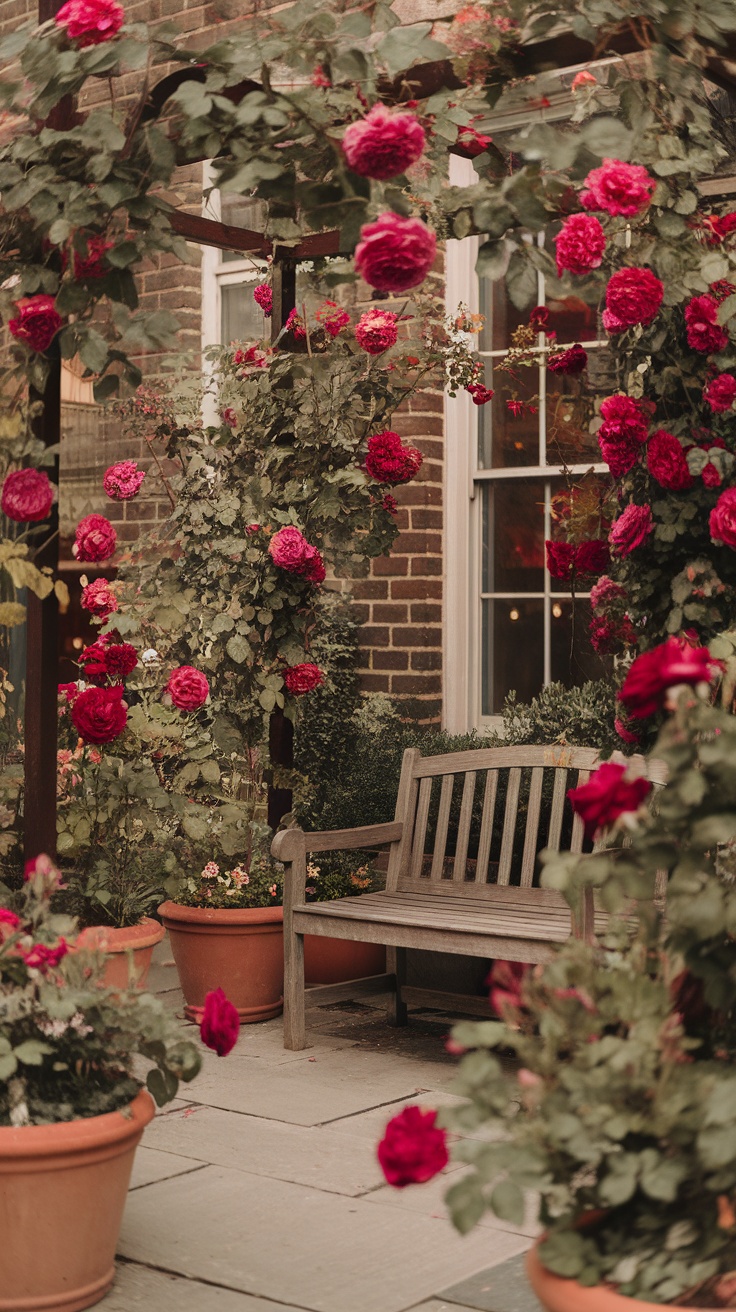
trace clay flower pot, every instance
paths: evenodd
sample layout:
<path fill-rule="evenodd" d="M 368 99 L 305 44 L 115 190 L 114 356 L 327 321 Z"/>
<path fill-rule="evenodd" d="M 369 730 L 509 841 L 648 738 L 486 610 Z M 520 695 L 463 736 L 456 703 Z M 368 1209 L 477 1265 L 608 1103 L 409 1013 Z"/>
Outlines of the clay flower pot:
<path fill-rule="evenodd" d="M 104 926 L 92 926 L 82 930 L 76 940 L 77 946 L 105 952 L 107 958 L 102 979 L 103 987 L 121 989 L 134 986 L 142 989 L 146 986 L 154 948 L 164 937 L 165 929 L 159 922 L 150 917 L 144 917 L 137 925 L 120 928 Z M 132 951 L 132 962 L 129 955 Z"/>
<path fill-rule="evenodd" d="M 151 1096 L 142 1089 L 129 1107 L 100 1116 L 49 1125 L 12 1127 L 0 1126 L 0 1233 L 3 1237 L 0 1258 L 0 1312 L 77 1312 L 98 1302 L 113 1285 L 114 1257 L 136 1148 L 145 1127 L 155 1114 Z"/>
<path fill-rule="evenodd" d="M 207 993 L 220 987 L 238 1011 L 242 1024 L 270 1019 L 281 1013 L 283 1004 L 283 907 L 228 909 L 190 907 L 167 901 L 158 908 L 164 925 L 169 932 L 172 950 L 185 1000 L 185 1016 L 200 1023 Z"/>
<path fill-rule="evenodd" d="M 340 983 L 384 973 L 386 968 L 386 950 L 382 944 L 355 942 L 318 935 L 305 934 L 304 940 L 305 981 L 308 985 Z"/>
<path fill-rule="evenodd" d="M 538 1256 L 538 1242 L 528 1253 L 526 1259 L 526 1270 L 529 1281 L 537 1297 L 547 1312 L 663 1312 L 663 1305 L 640 1300 L 618 1294 L 607 1286 L 600 1285 L 590 1287 L 579 1285 L 576 1281 L 555 1275 L 544 1267 Z M 699 1308 L 697 1312 L 718 1312 L 718 1309 Z M 680 1307 L 679 1312 L 687 1312 L 686 1308 Z"/>

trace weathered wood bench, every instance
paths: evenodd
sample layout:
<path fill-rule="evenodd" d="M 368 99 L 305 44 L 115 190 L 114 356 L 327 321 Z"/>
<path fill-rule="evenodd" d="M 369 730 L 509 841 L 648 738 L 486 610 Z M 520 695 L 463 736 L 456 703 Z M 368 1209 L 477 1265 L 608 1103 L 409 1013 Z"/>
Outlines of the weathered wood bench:
<path fill-rule="evenodd" d="M 561 894 L 534 885 L 540 849 L 583 851 L 583 825 L 565 800 L 568 789 L 586 781 L 598 762 L 598 751 L 589 748 L 526 746 L 494 748 L 430 757 L 409 748 L 404 755 L 393 822 L 347 830 L 306 833 L 296 826 L 280 832 L 273 839 L 272 854 L 286 865 L 284 888 L 284 936 L 285 952 L 284 1045 L 296 1051 L 305 1047 L 305 1008 L 382 991 L 390 992 L 389 1018 L 396 1024 L 406 1024 L 408 1004 L 432 1006 L 488 1016 L 488 1000 L 406 986 L 406 949 L 412 948 L 531 963 L 544 961 L 571 935 L 592 936 L 595 916 L 592 894 L 585 897 L 574 917 Z M 390 846 L 385 891 L 331 901 L 306 903 L 307 854 L 354 849 L 372 850 Z M 304 988 L 304 933 L 387 945 L 387 973 L 343 984 Z M 424 854 L 431 814 L 435 839 L 431 854 Z M 451 816 L 454 852 L 447 856 Z"/>

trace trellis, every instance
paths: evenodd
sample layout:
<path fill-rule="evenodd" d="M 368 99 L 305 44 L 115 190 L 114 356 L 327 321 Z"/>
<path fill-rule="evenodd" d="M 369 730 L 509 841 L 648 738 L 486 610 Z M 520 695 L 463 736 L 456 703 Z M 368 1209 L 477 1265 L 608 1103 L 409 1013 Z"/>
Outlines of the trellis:
<path fill-rule="evenodd" d="M 54 594 L 42 601 L 32 594 L 28 597 L 25 731 L 24 847 L 26 859 L 56 849 L 58 609 Z M 298 261 L 342 254 L 339 230 L 309 235 L 291 247 L 268 239 L 261 233 L 177 211 L 171 215 L 172 230 L 189 241 L 221 249 L 272 257 L 273 297 L 272 339 L 276 339 L 296 301 L 296 273 Z M 640 53 L 652 43 L 646 22 L 631 20 L 599 47 L 566 29 L 508 54 L 512 77 L 528 77 L 588 63 L 609 55 L 625 56 Z M 448 60 L 417 66 L 393 80 L 378 84 L 382 99 L 388 103 L 425 98 L 441 88 L 456 89 L 464 85 Z M 48 351 L 50 369 L 43 395 L 31 394 L 44 404 L 34 424 L 35 434 L 49 447 L 59 447 L 61 411 L 61 357 L 56 342 Z M 205 73 L 201 66 L 182 69 L 162 79 L 151 91 L 143 113 L 143 120 L 159 118 L 170 95 L 186 80 L 204 81 Z M 714 83 L 732 93 L 736 88 L 736 40 L 734 36 L 723 51 L 704 51 L 704 71 Z M 279 768 L 292 766 L 292 726 L 280 711 L 273 713 L 270 724 L 270 759 Z M 50 525 L 51 535 L 35 562 L 55 570 L 58 566 L 58 508 L 54 506 Z M 290 805 L 289 790 L 272 786 L 269 791 L 269 822 L 274 826 Z M 49 121 L 56 128 L 68 127 L 75 108 L 68 96 L 55 109 Z M 63 0 L 38 0 L 38 23 L 50 21 L 61 7 Z M 251 90 L 261 89 L 254 82 L 243 82 L 228 93 L 236 102 Z M 471 151 L 454 145 L 449 151 L 469 158 Z M 53 472 L 58 483 L 58 454 Z"/>

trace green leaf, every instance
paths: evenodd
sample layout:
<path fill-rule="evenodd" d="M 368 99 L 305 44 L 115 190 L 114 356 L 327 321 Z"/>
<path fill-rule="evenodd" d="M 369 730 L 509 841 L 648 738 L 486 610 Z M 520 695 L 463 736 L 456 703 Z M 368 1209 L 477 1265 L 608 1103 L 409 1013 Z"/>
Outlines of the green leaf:
<path fill-rule="evenodd" d="M 227 653 L 236 663 L 241 664 L 245 661 L 251 652 L 251 647 L 245 638 L 238 634 L 235 634 L 228 639 L 226 646 Z"/>
<path fill-rule="evenodd" d="M 38 1040 L 28 1039 L 14 1049 L 14 1054 L 18 1061 L 26 1065 L 40 1066 L 43 1062 L 44 1056 L 52 1054 L 55 1048 Z"/>
<path fill-rule="evenodd" d="M 501 1219 L 519 1225 L 523 1224 L 525 1213 L 525 1206 L 523 1192 L 517 1184 L 510 1180 L 504 1180 L 495 1186 L 490 1197 L 490 1205 L 495 1214 Z"/>

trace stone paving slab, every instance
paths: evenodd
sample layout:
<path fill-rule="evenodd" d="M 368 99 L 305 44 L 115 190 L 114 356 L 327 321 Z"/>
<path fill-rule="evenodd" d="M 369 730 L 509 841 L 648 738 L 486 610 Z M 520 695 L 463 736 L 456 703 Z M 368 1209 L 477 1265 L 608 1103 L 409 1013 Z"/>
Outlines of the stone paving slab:
<path fill-rule="evenodd" d="M 428 1302 L 424 1302 L 409 1310 L 409 1312 L 476 1312 L 476 1310 L 456 1303 L 450 1303 L 441 1298 L 439 1299 L 433 1299 Z"/>
<path fill-rule="evenodd" d="M 191 1175 L 152 1184 L 129 1195 L 119 1250 L 126 1258 L 314 1312 L 404 1312 L 486 1266 L 489 1261 L 489 1232 L 481 1227 L 463 1239 L 446 1222 L 406 1211 L 398 1224 L 398 1209 L 211 1165 Z M 527 1239 L 498 1231 L 493 1237 L 494 1255 L 500 1262 L 527 1247 Z M 197 1312 L 209 1312 L 206 1304 Z"/>
<path fill-rule="evenodd" d="M 143 1144 L 138 1147 L 135 1156 L 130 1185 L 131 1190 L 147 1186 L 152 1183 L 199 1169 L 202 1163 L 185 1156 L 177 1156 L 171 1153 L 154 1149 Z"/>
<path fill-rule="evenodd" d="M 369 1201 L 445 1219 L 448 1224 L 452 1224 L 444 1200 L 444 1195 L 451 1184 L 456 1183 L 454 1174 L 451 1180 L 440 1176 L 425 1184 L 418 1186 L 411 1186 L 398 1190 L 388 1185 L 384 1185 L 369 1195 Z M 477 1224 L 495 1231 L 504 1231 L 533 1238 L 540 1232 L 533 1201 L 530 1197 L 526 1219 L 518 1225 L 501 1220 L 488 1210 Z M 456 1162 L 455 1171 L 462 1171 L 464 1163 Z"/>
<path fill-rule="evenodd" d="M 130 1263 L 119 1263 L 113 1289 L 97 1306 L 105 1312 L 292 1312 L 305 1312 L 296 1305 L 287 1305 L 202 1283 Z M 454 1305 L 450 1312 L 463 1312 Z"/>
<path fill-rule="evenodd" d="M 149 1151 L 162 1150 L 154 1153 L 156 1158 L 188 1163 L 184 1169 L 192 1169 L 193 1159 L 295 1183 L 310 1185 L 329 1192 L 357 1196 L 384 1183 L 372 1143 L 335 1134 L 328 1128 L 287 1124 L 204 1106 L 191 1106 L 189 1115 L 178 1112 L 155 1122 L 147 1128 L 145 1142 Z"/>
<path fill-rule="evenodd" d="M 417 1103 L 426 1108 L 436 1108 L 459 1105 L 467 1100 L 444 1089 L 434 1089 L 429 1091 L 415 1092 L 410 1096 L 397 1099 L 390 1103 L 383 1102 L 378 1106 L 359 1113 L 338 1118 L 326 1123 L 332 1131 L 347 1136 L 365 1139 L 375 1146 L 383 1135 L 387 1122 L 394 1116 L 401 1112 L 404 1107 Z M 421 1068 L 417 1068 L 417 1075 L 421 1077 Z"/>
<path fill-rule="evenodd" d="M 310 1059 L 310 1053 L 297 1054 L 301 1060 L 266 1066 L 261 1060 L 240 1054 L 236 1048 L 225 1060 L 208 1055 L 202 1071 L 191 1085 L 181 1085 L 178 1096 L 181 1100 L 293 1124 L 317 1125 L 402 1099 L 411 1099 L 423 1090 L 439 1088 L 453 1076 L 449 1068 L 365 1051 L 359 1048 L 349 1048 Z"/>
<path fill-rule="evenodd" d="M 525 1272 L 524 1255 L 520 1254 L 489 1269 L 478 1273 L 442 1291 L 440 1297 L 463 1309 L 469 1307 L 480 1312 L 543 1312 L 541 1305 L 528 1284 Z"/>

